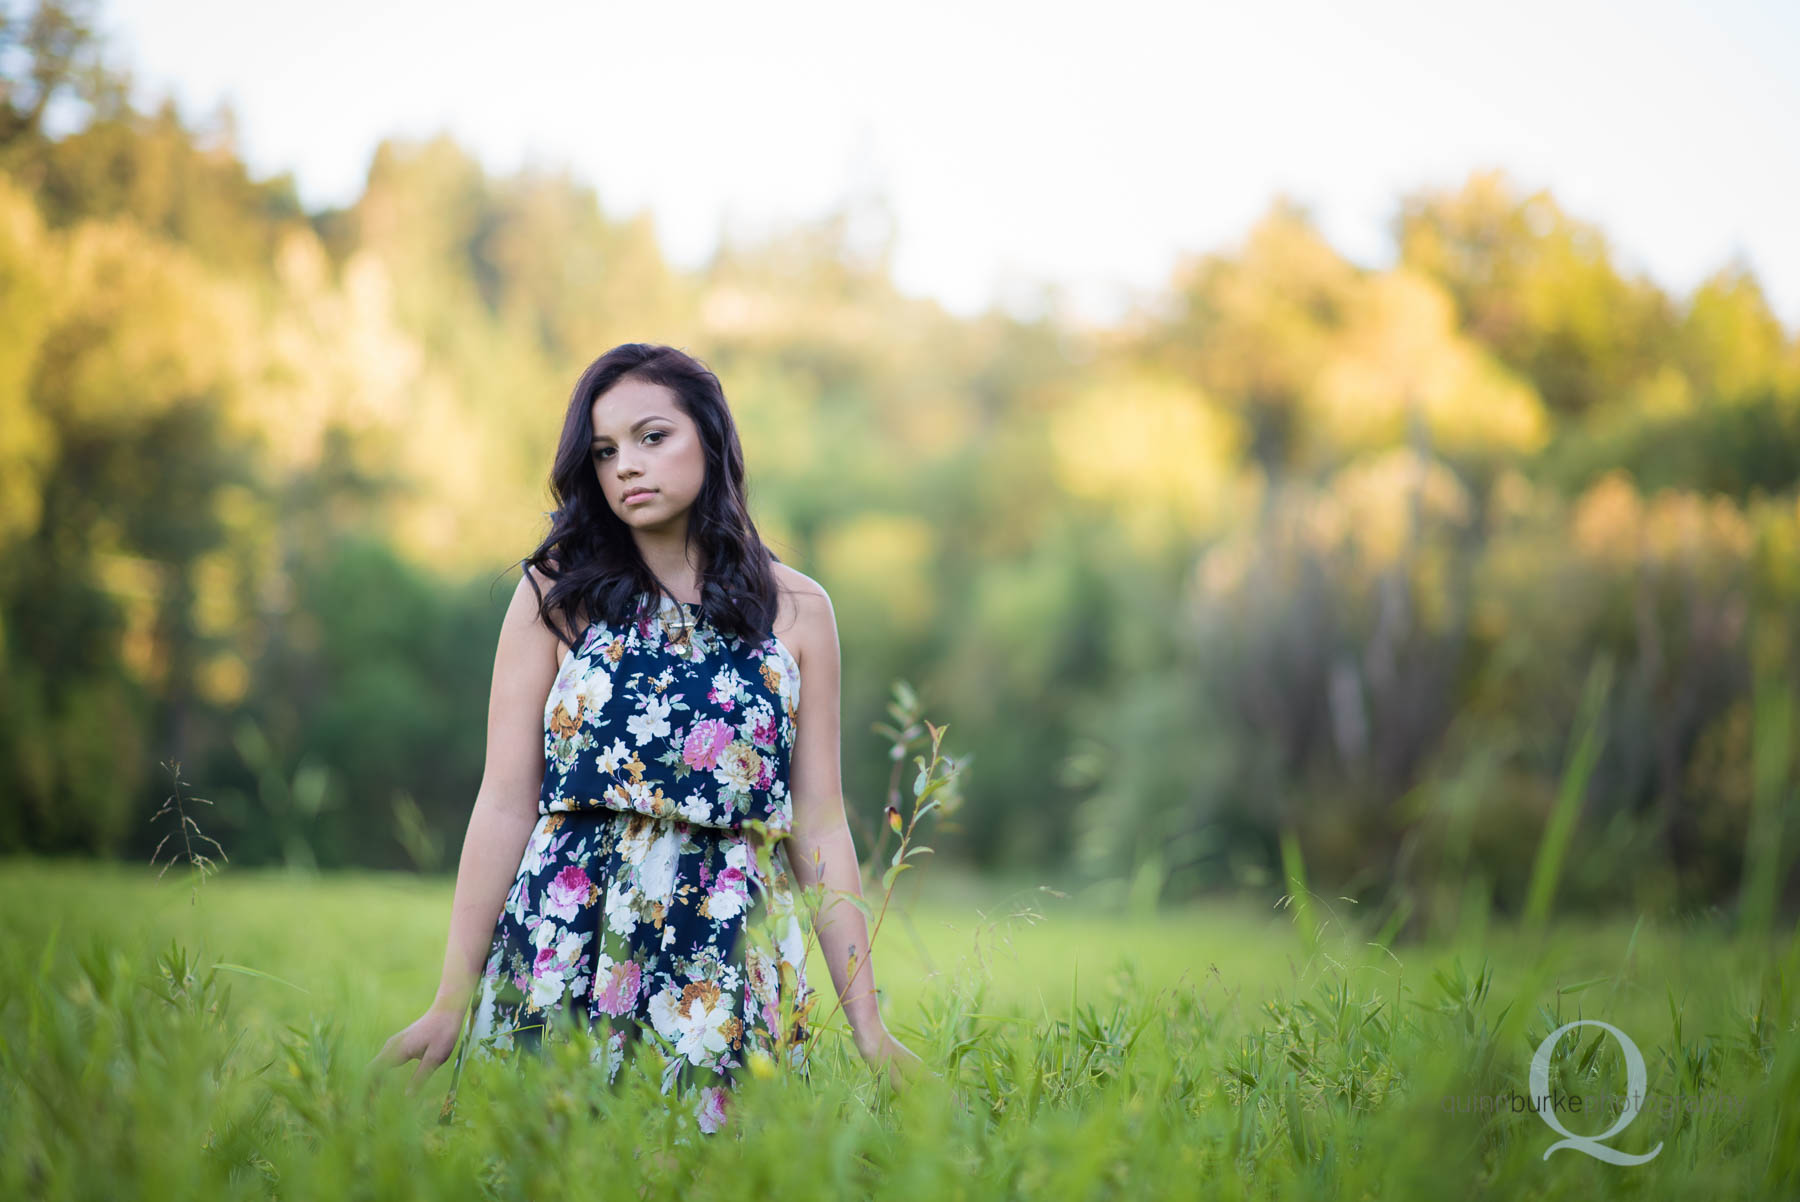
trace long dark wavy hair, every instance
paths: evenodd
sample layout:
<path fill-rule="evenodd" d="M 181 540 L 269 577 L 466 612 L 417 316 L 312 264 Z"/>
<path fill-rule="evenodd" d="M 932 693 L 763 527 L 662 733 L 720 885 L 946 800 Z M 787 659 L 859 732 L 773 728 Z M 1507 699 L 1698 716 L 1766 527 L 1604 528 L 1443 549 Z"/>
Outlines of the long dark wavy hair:
<path fill-rule="evenodd" d="M 746 507 L 744 460 L 737 430 L 718 377 L 696 358 L 666 344 L 626 343 L 605 352 L 583 371 L 572 392 L 550 477 L 550 489 L 556 504 L 545 539 L 521 564 L 535 569 L 551 582 L 547 595 L 532 581 L 541 617 L 573 651 L 581 631 L 573 628 L 576 612 L 617 626 L 649 615 L 661 589 L 639 553 L 630 528 L 608 505 L 591 461 L 591 408 L 596 399 L 626 376 L 672 389 L 682 411 L 696 424 L 704 450 L 706 477 L 687 519 L 689 545 L 698 547 L 701 577 L 700 617 L 725 635 L 760 641 L 771 634 L 778 607 L 778 589 L 770 564 L 779 560 L 762 542 Z M 551 618 L 553 614 L 570 615 L 569 632 Z"/>

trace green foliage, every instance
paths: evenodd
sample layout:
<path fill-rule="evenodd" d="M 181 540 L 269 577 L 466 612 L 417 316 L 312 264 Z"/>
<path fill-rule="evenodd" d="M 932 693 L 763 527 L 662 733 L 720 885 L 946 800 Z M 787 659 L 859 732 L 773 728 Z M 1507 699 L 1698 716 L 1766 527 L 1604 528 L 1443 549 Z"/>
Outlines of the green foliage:
<path fill-rule="evenodd" d="M 1791 493 L 1800 482 L 1800 395 L 1766 392 L 1741 400 L 1662 412 L 1635 406 L 1602 413 L 1547 449 L 1538 470 L 1548 479 L 1570 493 L 1578 493 L 1617 468 L 1627 471 L 1643 490 L 1682 489 L 1725 494 L 1744 502 L 1757 495 Z"/>
<path fill-rule="evenodd" d="M 1057 956 L 1034 966 L 986 961 L 915 981 L 886 977 L 910 1001 L 888 1007 L 894 1027 L 938 1073 L 899 1093 L 880 1088 L 840 1039 L 824 1040 L 810 1081 L 748 1075 L 732 1100 L 727 1131 L 703 1136 L 660 1103 L 653 1055 L 619 1089 L 604 1088 L 580 1040 L 513 1064 L 466 1064 L 450 1121 L 439 1123 L 444 1073 L 413 1096 L 365 1066 L 382 1033 L 436 970 L 426 959 L 374 991 L 344 950 L 367 946 L 361 899 L 343 898 L 348 883 L 311 883 L 305 904 L 346 976 L 307 971 L 308 992 L 263 970 L 303 964 L 303 931 L 265 890 L 270 931 L 258 968 L 222 960 L 204 944 L 233 944 L 246 906 L 212 891 L 197 909 L 178 898 L 172 911 L 196 921 L 181 938 L 137 936 L 144 880 L 111 880 L 91 868 L 12 864 L 0 881 L 0 971 L 18 986 L 0 998 L 0 1188 L 8 1197 L 177 1197 L 538 1198 L 577 1193 L 819 1198 L 1169 1195 L 1233 1198 L 1439 1196 L 1447 1180 L 1493 1197 L 1576 1198 L 1640 1187 L 1662 1194 L 1773 1196 L 1796 1171 L 1800 944 L 1649 924 L 1537 935 L 1376 951 L 1341 929 L 1312 944 L 1272 930 L 1231 948 L 1235 919 L 1216 909 L 1172 917 L 1154 933 L 1166 948 L 1194 936 L 1225 962 L 1201 978 L 1116 949 L 1117 928 L 1083 928 L 1073 906 L 1049 922 Z M 1569 1149 L 1544 1157 L 1556 1133 L 1507 1098 L 1529 1093 L 1529 1058 L 1547 1035 L 1574 1018 L 1601 1018 L 1627 1033 L 1645 1056 L 1644 1110 L 1608 1145 L 1658 1157 L 1640 1166 L 1608 1166 Z M 1563 1037 L 1550 1061 L 1552 1088 L 1597 1099 L 1625 1088 L 1622 1046 L 1590 1027 Z M 384 914 L 389 926 L 435 929 L 445 900 L 441 886 Z M 913 916 L 948 964 L 965 938 L 938 921 L 960 913 L 922 900 Z M 1563 1116 L 1571 1131 L 1599 1132 L 1607 1121 L 1595 1113 Z M 1286 972 L 1259 969 L 1281 953 L 1295 958 Z M 98 908 L 74 918 L 81 896 Z"/>
<path fill-rule="evenodd" d="M 1549 918 L 1555 891 L 1571 842 L 1577 819 L 1604 733 L 1600 727 L 1600 717 L 1612 676 L 1612 663 L 1602 657 L 1590 669 L 1584 690 L 1570 757 L 1563 774 L 1557 798 L 1534 862 L 1523 914 L 1528 925 L 1539 929 Z"/>
<path fill-rule="evenodd" d="M 1774 927 L 1780 897 L 1781 875 L 1789 860 L 1784 844 L 1791 815 L 1795 812 L 1795 794 L 1800 785 L 1789 770 L 1795 756 L 1795 689 L 1766 671 L 1757 681 L 1754 706 L 1753 765 L 1754 792 L 1752 816 L 1747 826 L 1742 916 L 1746 930 L 1764 934 Z"/>

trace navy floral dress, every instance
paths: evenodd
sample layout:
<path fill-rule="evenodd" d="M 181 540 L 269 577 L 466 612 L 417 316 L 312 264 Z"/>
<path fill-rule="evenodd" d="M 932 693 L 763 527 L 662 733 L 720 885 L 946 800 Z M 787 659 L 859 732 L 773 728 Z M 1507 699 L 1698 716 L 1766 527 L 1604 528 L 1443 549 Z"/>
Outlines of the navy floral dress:
<path fill-rule="evenodd" d="M 660 1086 L 707 1134 L 721 1129 L 734 1073 L 760 1055 L 806 1072 L 807 1017 L 813 996 L 805 982 L 805 950 L 786 841 L 771 836 L 792 830 L 788 770 L 795 737 L 800 680 L 797 660 L 773 634 L 759 643 L 727 636 L 665 596 L 653 615 L 618 626 L 592 621 L 564 660 L 547 699 L 540 813 L 503 908 L 475 997 L 464 1050 L 485 1061 L 560 1038 L 576 1022 L 600 1036 L 592 1057 L 611 1083 L 639 1039 L 655 1038 L 669 1059 Z"/>

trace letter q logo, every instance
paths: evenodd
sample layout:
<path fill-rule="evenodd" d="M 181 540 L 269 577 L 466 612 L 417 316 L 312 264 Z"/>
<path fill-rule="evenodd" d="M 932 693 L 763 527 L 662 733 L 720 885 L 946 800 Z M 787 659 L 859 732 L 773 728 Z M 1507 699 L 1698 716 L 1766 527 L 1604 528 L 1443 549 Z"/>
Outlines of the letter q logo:
<path fill-rule="evenodd" d="M 1550 1096 L 1549 1063 L 1552 1051 L 1561 1036 L 1575 1027 L 1594 1026 L 1602 1028 L 1618 1038 L 1624 1051 L 1627 1071 L 1627 1100 L 1638 1099 L 1639 1106 L 1627 1105 L 1611 1128 L 1597 1135 L 1579 1135 L 1566 1130 L 1549 1105 L 1539 1104 L 1537 1113 L 1552 1129 L 1565 1137 L 1545 1150 L 1544 1159 L 1559 1149 L 1574 1148 L 1601 1160 L 1618 1165 L 1633 1165 L 1645 1163 L 1661 1153 L 1662 1143 L 1643 1155 L 1626 1154 L 1602 1142 L 1619 1133 L 1636 1118 L 1648 1079 L 1643 1057 L 1633 1041 L 1619 1028 L 1600 1020 L 1580 1019 L 1565 1024 L 1550 1033 L 1537 1048 L 1530 1063 L 1529 1083 L 1533 1099 L 1546 1099 Z"/>

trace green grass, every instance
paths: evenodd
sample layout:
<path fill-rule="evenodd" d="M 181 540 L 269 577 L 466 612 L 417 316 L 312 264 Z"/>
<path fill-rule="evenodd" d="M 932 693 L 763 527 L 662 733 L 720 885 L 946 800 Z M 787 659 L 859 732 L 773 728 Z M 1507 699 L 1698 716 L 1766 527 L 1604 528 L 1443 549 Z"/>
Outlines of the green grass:
<path fill-rule="evenodd" d="M 678 1144 L 648 1082 L 604 1095 L 575 1047 L 541 1064 L 466 1067 L 453 1124 L 437 1122 L 448 1066 L 415 1097 L 363 1067 L 383 1041 L 430 1001 L 441 962 L 451 881 L 375 874 L 311 877 L 229 868 L 199 886 L 140 867 L 14 860 L 0 869 L 0 970 L 11 984 L 0 1004 L 0 1197 L 488 1198 L 633 1197 L 931 1198 L 1156 1196 L 1358 1198 L 1496 1194 L 1529 1198 L 1787 1196 L 1800 1176 L 1800 1059 L 1795 994 L 1800 948 L 1792 936 L 1735 937 L 1710 924 L 1552 920 L 1538 931 L 1483 922 L 1453 946 L 1372 947 L 1342 900 L 1311 898 L 1317 938 L 1302 939 L 1293 910 L 1236 901 L 1136 917 L 1103 912 L 1077 894 L 951 876 L 935 867 L 902 875 L 873 957 L 890 1028 L 946 1076 L 895 1096 L 870 1080 L 839 1031 L 820 1033 L 813 1082 L 747 1080 L 733 1103 L 733 1131 Z M 1446 1113 L 1446 1098 L 1527 1092 L 1530 1055 L 1547 1033 L 1573 1018 L 1603 1019 L 1627 1032 L 1645 1056 L 1647 1108 L 1607 1145 L 1655 1159 L 1622 1167 L 1568 1148 L 1544 1157 L 1558 1137 L 1536 1114 Z M 1624 1093 L 1626 1066 L 1618 1042 L 1587 1026 L 1558 1043 L 1550 1081 L 1563 1093 Z M 1566 1115 L 1571 1131 L 1598 1132 L 1606 1121 Z M 1669 1109 L 1676 1094 L 1696 1098 L 1704 1113 Z M 829 976 L 815 959 L 811 980 L 830 998 Z"/>

